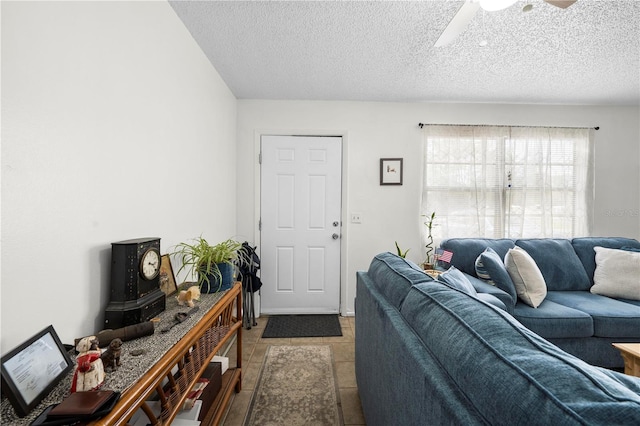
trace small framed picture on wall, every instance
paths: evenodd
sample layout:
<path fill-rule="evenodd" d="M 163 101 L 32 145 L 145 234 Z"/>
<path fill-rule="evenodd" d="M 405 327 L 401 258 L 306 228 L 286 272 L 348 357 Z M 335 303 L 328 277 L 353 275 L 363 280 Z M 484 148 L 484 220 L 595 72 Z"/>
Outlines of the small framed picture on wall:
<path fill-rule="evenodd" d="M 380 185 L 403 185 L 403 158 L 380 158 Z"/>

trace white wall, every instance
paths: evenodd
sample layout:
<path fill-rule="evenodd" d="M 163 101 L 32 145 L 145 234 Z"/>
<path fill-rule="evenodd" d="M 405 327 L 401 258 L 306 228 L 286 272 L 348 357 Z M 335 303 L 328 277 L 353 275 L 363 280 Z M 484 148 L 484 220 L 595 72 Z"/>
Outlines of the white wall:
<path fill-rule="evenodd" d="M 0 350 L 4 353 L 50 323 L 54 325 L 64 342 L 100 330 L 109 292 L 110 242 L 145 236 L 161 236 L 163 253 L 176 243 L 202 234 L 214 242 L 231 236 L 260 242 L 256 227 L 258 186 L 257 143 L 260 133 L 344 135 L 345 145 L 343 227 L 342 312 L 353 313 L 356 270 L 366 269 L 375 253 L 393 249 L 394 240 L 410 250 L 409 257 L 421 261 L 419 198 L 421 136 L 417 122 L 577 126 L 601 126 L 596 135 L 596 198 L 594 235 L 621 235 L 640 238 L 640 112 L 638 107 L 589 107 L 332 102 L 236 101 L 168 4 L 164 2 L 4 2 L 0 3 L 2 24 L 2 176 Z M 395 156 L 405 158 L 405 184 L 401 187 L 378 186 L 378 158 Z M 348 212 L 362 212 L 363 224 L 348 223 Z"/>
<path fill-rule="evenodd" d="M 256 160 L 260 133 L 345 135 L 344 176 L 342 294 L 341 309 L 344 314 L 353 314 L 356 270 L 367 269 L 372 257 L 382 251 L 394 251 L 394 240 L 404 248 L 411 248 L 408 257 L 417 262 L 421 262 L 424 254 L 419 229 L 424 226 L 419 216 L 422 140 L 418 122 L 435 123 L 528 125 L 601 127 L 595 134 L 595 169 L 596 179 L 593 235 L 640 237 L 640 107 L 547 106 L 466 104 L 383 103 L 240 100 L 238 104 L 238 194 L 238 231 L 260 241 L 255 222 L 258 215 L 259 168 Z M 383 157 L 404 157 L 404 186 L 379 186 L 379 160 Z M 349 224 L 349 212 L 363 213 L 362 224 Z"/>
<path fill-rule="evenodd" d="M 160 236 L 163 254 L 172 246 L 201 234 L 214 242 L 236 235 L 235 171 L 236 101 L 167 2 L 10 2 L 2 1 L 2 214 L 1 349 L 3 354 L 49 324 L 53 324 L 65 343 L 102 329 L 104 309 L 108 302 L 111 242 L 146 236 Z"/>

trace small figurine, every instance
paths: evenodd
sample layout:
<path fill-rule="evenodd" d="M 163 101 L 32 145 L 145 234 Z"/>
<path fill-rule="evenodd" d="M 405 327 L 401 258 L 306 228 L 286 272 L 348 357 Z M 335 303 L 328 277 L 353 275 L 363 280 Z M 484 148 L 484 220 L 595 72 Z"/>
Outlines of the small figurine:
<path fill-rule="evenodd" d="M 185 290 L 180 291 L 176 298 L 180 306 L 182 306 L 186 303 L 190 307 L 194 307 L 193 300 L 200 300 L 200 288 L 197 286 L 192 286 Z"/>
<path fill-rule="evenodd" d="M 98 339 L 94 336 L 90 336 L 81 339 L 77 344 L 76 349 L 79 353 L 76 359 L 76 369 L 74 373 L 73 380 L 71 388 L 71 392 L 76 392 L 96 390 L 102 386 L 105 377 L 103 364 L 101 358 L 101 353 Z"/>
<path fill-rule="evenodd" d="M 109 343 L 108 347 L 105 352 L 101 354 L 101 359 L 106 370 L 109 371 L 115 371 L 121 364 L 122 340 L 119 338 L 115 338 Z"/>

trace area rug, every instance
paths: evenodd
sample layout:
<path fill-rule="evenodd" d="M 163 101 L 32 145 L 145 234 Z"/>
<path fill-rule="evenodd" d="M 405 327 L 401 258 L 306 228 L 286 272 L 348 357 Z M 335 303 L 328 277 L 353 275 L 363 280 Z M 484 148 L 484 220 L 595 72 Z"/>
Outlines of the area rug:
<path fill-rule="evenodd" d="M 301 425 L 344 425 L 331 347 L 327 345 L 299 346 L 279 346 L 269 345 L 267 350 L 243 426 L 285 425 L 290 426 Z"/>
<path fill-rule="evenodd" d="M 341 326 L 338 315 L 283 315 L 269 316 L 267 324 L 262 335 L 263 338 L 280 338 L 303 337 L 315 337 L 342 336 Z"/>

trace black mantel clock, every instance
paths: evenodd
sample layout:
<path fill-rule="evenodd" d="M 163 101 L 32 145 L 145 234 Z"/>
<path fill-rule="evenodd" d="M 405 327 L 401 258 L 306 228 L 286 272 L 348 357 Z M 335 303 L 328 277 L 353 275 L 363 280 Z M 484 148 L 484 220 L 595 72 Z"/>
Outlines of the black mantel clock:
<path fill-rule="evenodd" d="M 147 321 L 164 311 L 166 306 L 165 294 L 159 288 L 159 274 L 161 261 L 160 248 L 160 238 L 140 238 L 112 243 L 111 281 L 110 302 L 105 311 L 105 329 L 114 329 Z"/>

